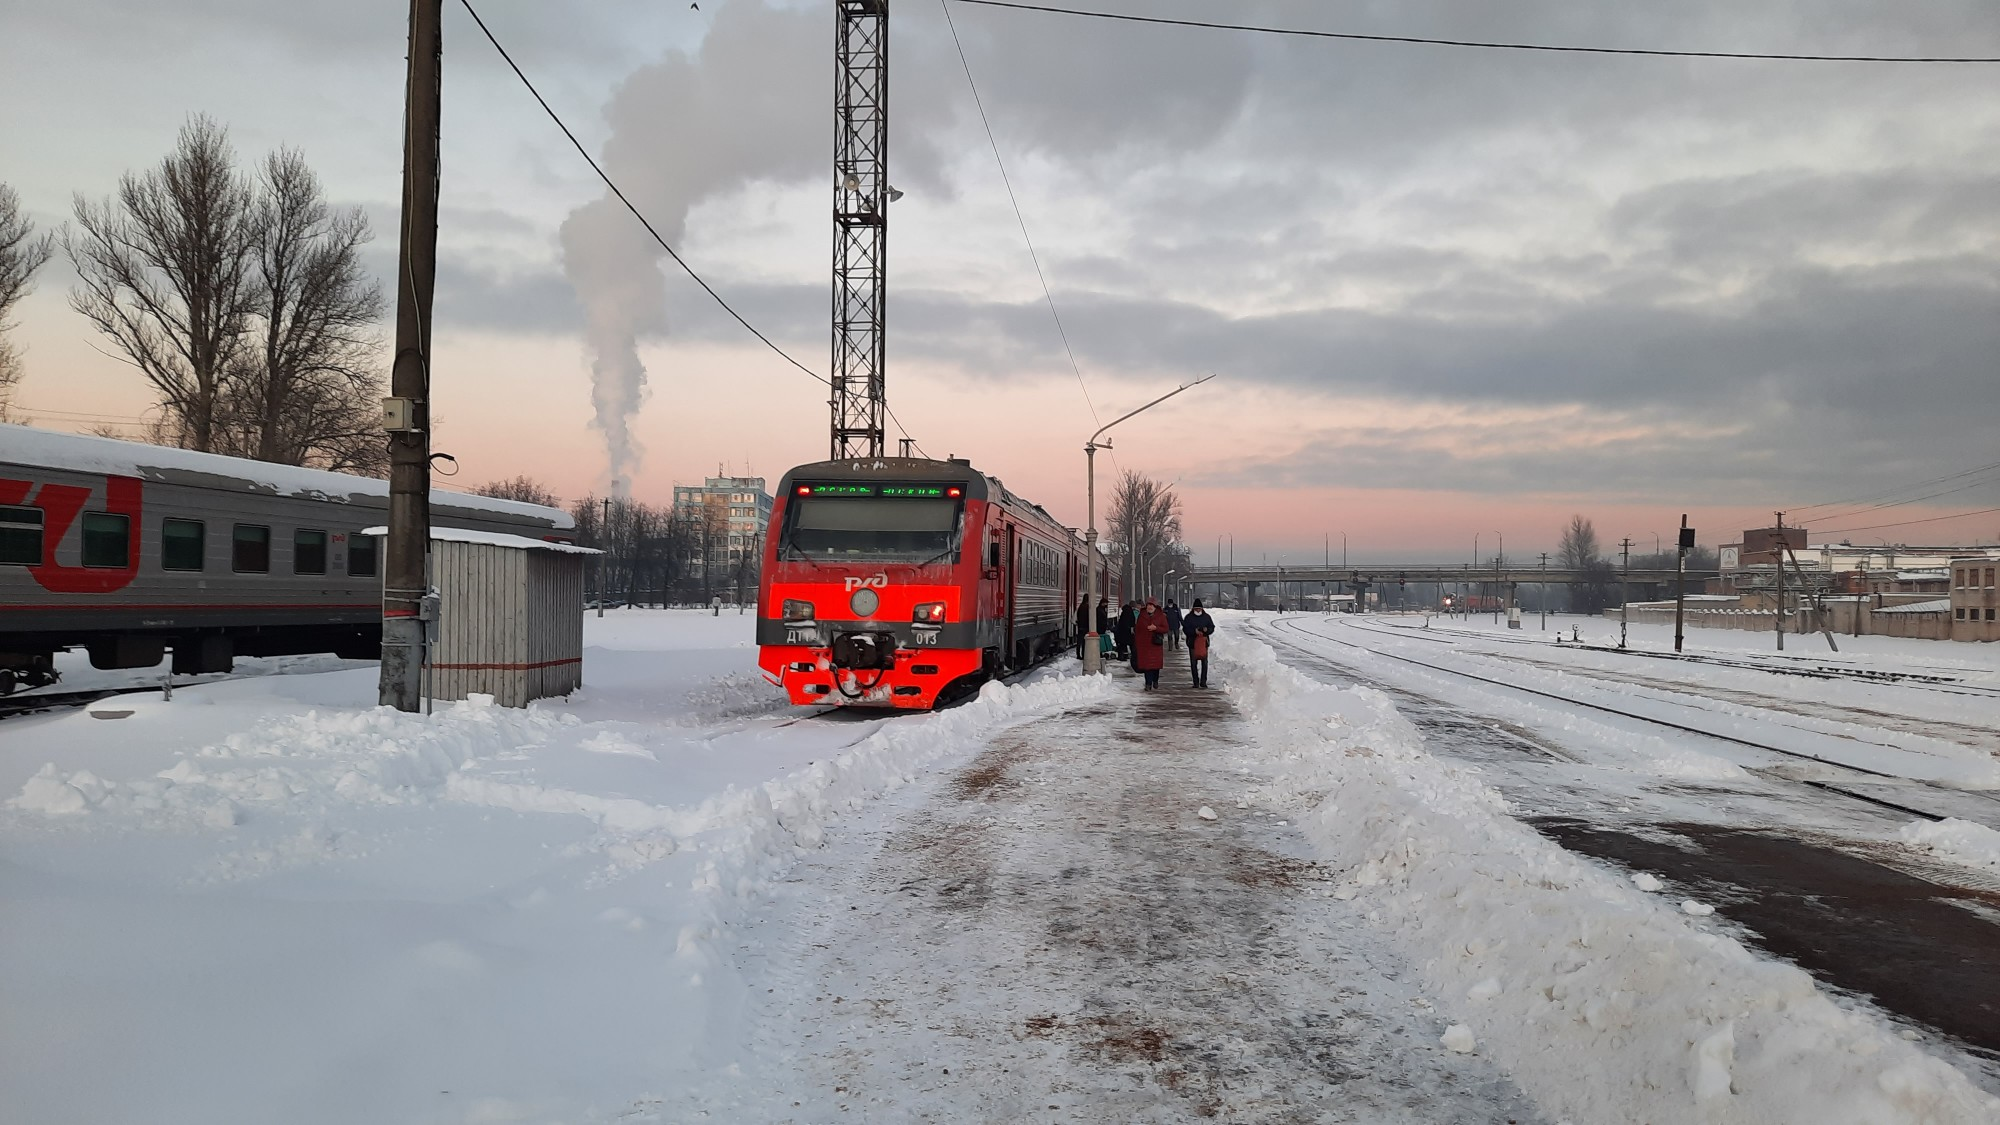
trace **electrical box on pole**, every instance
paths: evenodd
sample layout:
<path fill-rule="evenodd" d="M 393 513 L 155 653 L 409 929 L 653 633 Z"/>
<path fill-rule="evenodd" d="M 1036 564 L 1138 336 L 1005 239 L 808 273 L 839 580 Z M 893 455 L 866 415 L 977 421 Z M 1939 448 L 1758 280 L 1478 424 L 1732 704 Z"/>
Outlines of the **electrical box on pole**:
<path fill-rule="evenodd" d="M 885 326 L 887 206 L 894 193 L 887 183 L 888 129 L 888 0 L 837 0 L 834 238 L 832 306 L 832 399 L 831 458 L 882 457 L 885 451 Z"/>

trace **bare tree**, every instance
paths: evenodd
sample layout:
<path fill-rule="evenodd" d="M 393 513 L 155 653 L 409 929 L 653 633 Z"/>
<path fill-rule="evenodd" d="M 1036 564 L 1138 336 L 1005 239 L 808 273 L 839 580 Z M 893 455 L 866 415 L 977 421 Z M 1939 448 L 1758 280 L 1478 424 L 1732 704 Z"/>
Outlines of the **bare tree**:
<path fill-rule="evenodd" d="M 563 502 L 545 484 L 534 478 L 521 475 L 511 479 L 489 481 L 474 490 L 476 494 L 493 498 L 517 501 L 558 508 L 563 507 Z"/>
<path fill-rule="evenodd" d="M 1569 586 L 1570 609 L 1579 613 L 1596 614 L 1615 602 L 1616 596 L 1615 570 L 1608 561 L 1600 557 L 1600 546 L 1593 522 L 1579 515 L 1574 515 L 1560 542 L 1558 553 L 1562 566 L 1580 577 Z"/>
<path fill-rule="evenodd" d="M 0 182 L 0 422 L 11 421 L 13 417 L 11 408 L 13 393 L 23 373 L 20 353 L 6 338 L 8 315 L 16 303 L 32 291 L 31 277 L 53 254 L 53 236 L 45 233 L 38 238 L 34 236 L 32 226 L 22 213 L 18 193 L 9 185 Z"/>
<path fill-rule="evenodd" d="M 372 236 L 360 209 L 335 210 L 328 205 L 319 179 L 296 149 L 282 149 L 267 156 L 259 173 L 250 229 L 255 290 L 255 347 L 244 349 L 224 391 L 225 451 L 266 461 L 364 471 L 386 469 L 386 445 L 379 436 L 379 341 L 373 329 L 385 311 L 382 292 L 360 263 L 359 250 Z"/>
<path fill-rule="evenodd" d="M 175 147 L 154 170 L 122 176 L 117 194 L 96 204 L 79 195 L 74 202 L 76 229 L 64 231 L 62 243 L 81 280 L 71 294 L 71 306 L 107 335 L 156 388 L 168 415 L 169 431 L 189 448 L 214 449 L 228 380 L 240 370 L 258 290 L 253 268 L 256 213 L 251 185 L 237 172 L 225 129 L 206 116 L 196 115 L 182 128 Z"/>
<path fill-rule="evenodd" d="M 1561 567 L 1571 570 L 1581 570 L 1589 562 L 1598 558 L 1600 554 L 1600 546 L 1593 522 L 1580 515 L 1573 515 L 1569 525 L 1563 533 L 1558 551 Z"/>
<path fill-rule="evenodd" d="M 1190 555 L 1182 541 L 1182 504 L 1169 484 L 1130 469 L 1123 472 L 1114 488 L 1108 518 L 1109 550 L 1124 579 L 1124 591 L 1133 598 L 1161 591 L 1161 579 L 1167 570 L 1191 570 Z M 1141 589 L 1142 582 L 1153 589 Z"/>

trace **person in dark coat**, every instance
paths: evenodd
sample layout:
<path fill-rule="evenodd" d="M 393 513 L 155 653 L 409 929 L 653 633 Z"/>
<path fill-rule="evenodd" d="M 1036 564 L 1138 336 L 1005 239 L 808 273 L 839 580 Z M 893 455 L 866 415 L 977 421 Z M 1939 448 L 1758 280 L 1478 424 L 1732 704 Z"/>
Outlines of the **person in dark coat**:
<path fill-rule="evenodd" d="M 1135 669 L 1144 674 L 1145 690 L 1156 690 L 1164 663 L 1169 626 L 1166 615 L 1150 597 L 1140 612 L 1135 616 L 1133 661 Z"/>
<path fill-rule="evenodd" d="M 1109 635 L 1113 632 L 1111 619 L 1108 607 L 1108 599 L 1101 595 L 1097 602 L 1096 615 L 1097 632 L 1101 635 Z"/>
<path fill-rule="evenodd" d="M 1115 628 L 1119 660 L 1130 661 L 1132 652 L 1134 623 L 1136 619 L 1136 609 L 1130 602 L 1123 604 Z"/>
<path fill-rule="evenodd" d="M 1165 614 L 1169 625 L 1168 640 L 1168 647 L 1170 651 L 1178 650 L 1180 646 L 1183 615 L 1181 610 L 1172 599 L 1168 599 L 1165 608 Z"/>
<path fill-rule="evenodd" d="M 1202 688 L 1207 687 L 1209 639 L 1215 627 L 1212 617 L 1207 614 L 1200 599 L 1196 599 L 1183 619 L 1182 628 L 1187 639 L 1193 687 Z"/>
<path fill-rule="evenodd" d="M 1083 660 L 1085 644 L 1091 631 L 1090 624 L 1089 600 L 1086 594 L 1079 602 L 1074 615 L 1075 645 L 1078 658 Z"/>

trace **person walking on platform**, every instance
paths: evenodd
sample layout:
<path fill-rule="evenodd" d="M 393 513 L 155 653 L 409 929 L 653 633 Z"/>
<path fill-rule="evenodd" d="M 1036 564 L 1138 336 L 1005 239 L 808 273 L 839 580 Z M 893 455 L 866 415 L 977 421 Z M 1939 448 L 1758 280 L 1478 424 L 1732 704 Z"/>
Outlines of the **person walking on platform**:
<path fill-rule="evenodd" d="M 1183 630 L 1187 640 L 1193 686 L 1200 688 L 1207 687 L 1209 660 L 1208 656 L 1209 640 L 1215 628 L 1213 618 L 1205 612 L 1201 599 L 1196 599 L 1183 620 Z"/>
<path fill-rule="evenodd" d="M 1134 629 L 1136 618 L 1136 608 L 1128 602 L 1123 604 L 1115 628 L 1118 647 L 1117 651 L 1120 660 L 1129 662 L 1132 658 Z"/>
<path fill-rule="evenodd" d="M 1167 648 L 1171 651 L 1176 651 L 1180 648 L 1183 619 L 1182 611 L 1173 600 L 1169 599 L 1166 603 L 1165 612 L 1169 627 Z"/>
<path fill-rule="evenodd" d="M 1085 646 L 1090 632 L 1091 616 L 1088 596 L 1086 594 L 1079 602 L 1074 615 L 1075 635 L 1074 639 L 1078 660 L 1083 659 Z"/>
<path fill-rule="evenodd" d="M 1145 690 L 1157 690 L 1164 661 L 1169 627 L 1166 615 L 1152 598 L 1148 598 L 1135 620 L 1133 662 L 1135 669 L 1144 674 Z"/>

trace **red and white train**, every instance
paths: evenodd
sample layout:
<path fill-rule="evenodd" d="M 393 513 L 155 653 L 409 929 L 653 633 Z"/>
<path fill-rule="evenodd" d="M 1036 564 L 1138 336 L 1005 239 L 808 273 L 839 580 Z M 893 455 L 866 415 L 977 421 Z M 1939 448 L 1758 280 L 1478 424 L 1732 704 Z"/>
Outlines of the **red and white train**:
<path fill-rule="evenodd" d="M 361 530 L 387 520 L 388 486 L 374 479 L 121 441 L 0 424 L 0 695 L 56 681 L 56 652 L 84 647 L 94 668 L 151 668 L 171 650 L 174 673 L 227 672 L 235 657 L 327 652 L 365 659 L 380 654 L 381 602 L 377 544 Z M 573 538 L 574 521 L 559 509 L 434 490 L 431 502 L 434 525 L 562 540 Z"/>
<path fill-rule="evenodd" d="M 1075 617 L 1084 582 L 1084 543 L 1073 531 L 962 459 L 841 459 L 805 465 L 786 473 L 780 484 L 764 549 L 757 627 L 761 669 L 795 703 L 923 709 L 996 675 L 1030 666 L 1074 644 Z"/>

